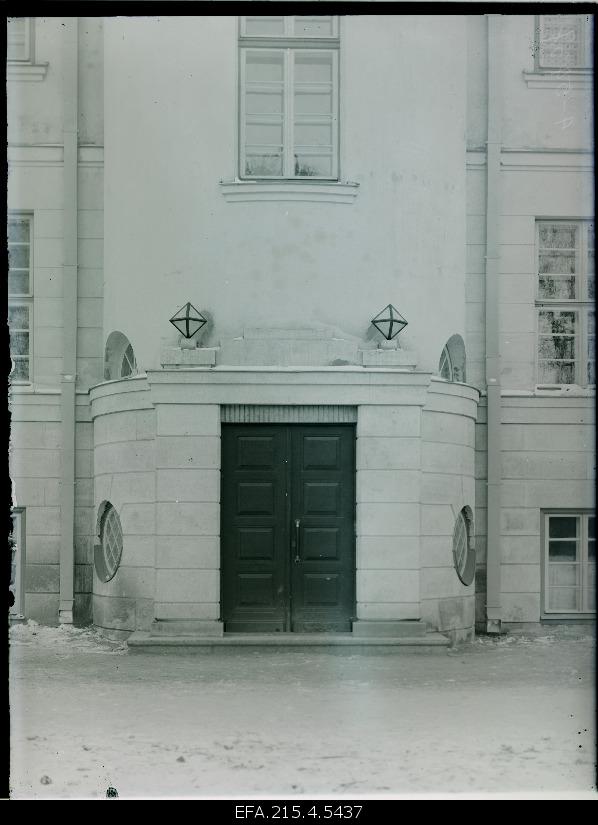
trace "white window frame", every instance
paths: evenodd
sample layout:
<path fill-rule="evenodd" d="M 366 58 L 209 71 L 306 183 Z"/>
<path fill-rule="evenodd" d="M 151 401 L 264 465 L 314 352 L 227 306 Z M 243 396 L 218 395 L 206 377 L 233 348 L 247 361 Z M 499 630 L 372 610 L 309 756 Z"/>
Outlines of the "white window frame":
<path fill-rule="evenodd" d="M 340 181 L 339 110 L 339 17 L 332 15 L 332 35 L 294 36 L 294 22 L 296 15 L 282 16 L 284 21 L 284 35 L 246 35 L 246 15 L 239 18 L 239 81 L 238 98 L 239 102 L 238 157 L 238 179 L 244 181 L 301 181 L 309 183 L 320 181 Z M 332 57 L 332 106 L 331 129 L 331 175 L 296 175 L 295 170 L 296 164 L 293 137 L 294 114 L 293 110 L 294 66 L 294 53 L 301 51 L 307 53 L 324 49 Z M 246 53 L 257 50 L 283 54 L 283 96 L 282 175 L 249 175 L 246 171 L 246 143 L 245 134 L 246 116 L 245 103 L 246 73 Z"/>
<path fill-rule="evenodd" d="M 535 36 L 535 65 L 536 71 L 543 72 L 553 72 L 557 71 L 562 72 L 578 72 L 584 70 L 590 71 L 592 67 L 593 56 L 592 39 L 592 15 L 584 14 L 578 14 L 572 15 L 567 14 L 558 16 L 572 18 L 576 18 L 581 21 L 582 33 L 581 32 L 580 57 L 578 62 L 575 66 L 552 65 L 544 65 L 542 59 L 543 27 L 545 17 L 552 17 L 556 15 L 536 15 Z"/>
<path fill-rule="evenodd" d="M 556 618 L 560 619 L 575 618 L 590 618 L 596 616 L 596 611 L 588 608 L 586 599 L 588 570 L 589 563 L 588 556 L 589 535 L 588 524 L 589 518 L 595 518 L 595 512 L 591 510 L 572 510 L 564 509 L 542 510 L 541 532 L 542 552 L 542 606 L 541 613 L 543 618 Z M 580 527 L 577 531 L 578 536 L 577 540 L 580 544 L 579 561 L 574 563 L 580 565 L 580 577 L 579 584 L 575 586 L 581 591 L 580 607 L 578 611 L 549 608 L 550 576 L 549 565 L 564 564 L 573 564 L 569 562 L 549 562 L 549 521 L 551 517 L 559 517 L 576 518 Z"/>
<path fill-rule="evenodd" d="M 540 388 L 549 388 L 565 386 L 576 386 L 586 388 L 595 387 L 595 384 L 590 384 L 587 377 L 589 326 L 589 314 L 594 311 L 594 299 L 589 297 L 588 291 L 589 271 L 587 264 L 588 260 L 588 231 L 590 226 L 595 226 L 594 221 L 589 219 L 545 218 L 537 218 L 535 230 L 535 257 L 536 265 L 535 279 L 536 332 L 535 339 L 535 364 L 536 386 Z M 571 299 L 542 297 L 539 293 L 540 267 L 540 227 L 545 224 L 556 226 L 574 225 L 578 227 L 580 240 L 576 252 L 576 297 Z M 551 384 L 540 380 L 540 332 L 540 313 L 551 310 L 576 313 L 575 345 L 574 358 L 575 363 L 573 384 Z"/>
<path fill-rule="evenodd" d="M 34 42 L 33 29 L 33 24 L 34 18 L 30 17 L 9 17 L 7 19 L 7 63 L 28 63 L 32 64 L 34 60 L 33 46 Z M 24 20 L 24 40 L 22 50 L 21 56 L 8 56 L 8 53 L 11 42 L 11 22 L 17 20 Z M 14 41 L 14 33 L 12 38 Z"/>
<path fill-rule="evenodd" d="M 34 270 L 34 262 L 33 258 L 34 248 L 34 229 L 33 212 L 9 212 L 7 218 L 9 224 L 12 220 L 28 222 L 29 228 L 29 290 L 25 293 L 8 293 L 8 308 L 21 306 L 28 307 L 29 325 L 27 330 L 13 330 L 14 332 L 27 331 L 29 336 L 29 347 L 27 356 L 17 355 L 11 355 L 12 360 L 29 361 L 28 380 L 10 379 L 11 384 L 17 386 L 30 386 L 33 382 L 33 312 L 34 286 L 33 282 Z M 8 244 L 10 257 L 10 247 L 20 244 L 13 242 Z"/>

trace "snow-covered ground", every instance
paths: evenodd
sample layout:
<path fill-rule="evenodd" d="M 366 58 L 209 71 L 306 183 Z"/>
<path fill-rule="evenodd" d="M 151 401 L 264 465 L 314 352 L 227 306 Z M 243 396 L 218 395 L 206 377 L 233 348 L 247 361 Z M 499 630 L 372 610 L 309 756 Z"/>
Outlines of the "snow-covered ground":
<path fill-rule="evenodd" d="M 594 661 L 595 639 L 590 630 L 565 625 L 496 639 L 485 637 L 450 651 L 352 654 L 317 651 L 220 652 L 211 654 L 129 654 L 126 645 L 109 642 L 91 630 L 42 627 L 30 622 L 10 630 L 11 752 L 11 796 L 15 799 L 104 798 L 109 787 L 116 788 L 120 798 L 188 796 L 245 799 L 260 797 L 394 798 L 401 794 L 504 793 L 593 793 L 596 777 Z"/>

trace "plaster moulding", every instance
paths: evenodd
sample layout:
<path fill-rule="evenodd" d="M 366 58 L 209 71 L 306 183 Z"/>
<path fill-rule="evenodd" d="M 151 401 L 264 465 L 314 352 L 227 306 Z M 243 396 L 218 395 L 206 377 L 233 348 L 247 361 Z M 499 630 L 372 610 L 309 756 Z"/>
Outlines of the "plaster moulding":
<path fill-rule="evenodd" d="M 354 182 L 337 182 L 321 181 L 317 182 L 304 180 L 296 181 L 248 181 L 234 180 L 234 181 L 220 181 L 220 189 L 226 201 L 233 202 L 266 201 L 304 201 L 309 202 L 352 203 L 357 196 L 359 184 Z"/>

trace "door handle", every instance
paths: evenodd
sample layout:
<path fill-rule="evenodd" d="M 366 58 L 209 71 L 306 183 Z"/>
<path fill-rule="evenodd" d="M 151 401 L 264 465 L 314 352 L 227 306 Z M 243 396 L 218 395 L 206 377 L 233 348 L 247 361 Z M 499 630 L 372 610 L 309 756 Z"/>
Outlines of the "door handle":
<path fill-rule="evenodd" d="M 295 552 L 296 554 L 294 560 L 295 563 L 300 563 L 301 561 L 299 552 L 300 546 L 300 520 L 296 518 L 295 522 Z"/>

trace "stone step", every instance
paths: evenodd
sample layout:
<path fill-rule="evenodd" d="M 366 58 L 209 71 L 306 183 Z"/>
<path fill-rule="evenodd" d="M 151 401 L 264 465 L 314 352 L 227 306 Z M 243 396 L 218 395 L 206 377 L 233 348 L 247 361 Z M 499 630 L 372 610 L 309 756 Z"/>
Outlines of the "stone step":
<path fill-rule="evenodd" d="M 223 637 L 223 623 L 211 620 L 154 620 L 151 625 L 149 634 L 153 637 L 176 636 L 196 636 Z"/>
<path fill-rule="evenodd" d="M 397 638 L 404 637 L 413 638 L 425 636 L 428 631 L 428 627 L 425 621 L 419 620 L 395 620 L 391 621 L 383 620 L 355 620 L 352 625 L 352 633 L 354 637 L 392 637 Z"/>
<path fill-rule="evenodd" d="M 399 636 L 359 637 L 350 633 L 320 634 L 225 634 L 221 637 L 211 637 L 195 635 L 155 636 L 148 632 L 137 631 L 128 637 L 127 644 L 131 652 L 160 652 L 173 651 L 190 653 L 250 652 L 271 650 L 286 651 L 296 650 L 312 652 L 316 651 L 345 653 L 388 653 L 445 651 L 451 644 L 449 639 L 440 633 L 432 632 L 415 636 Z"/>

